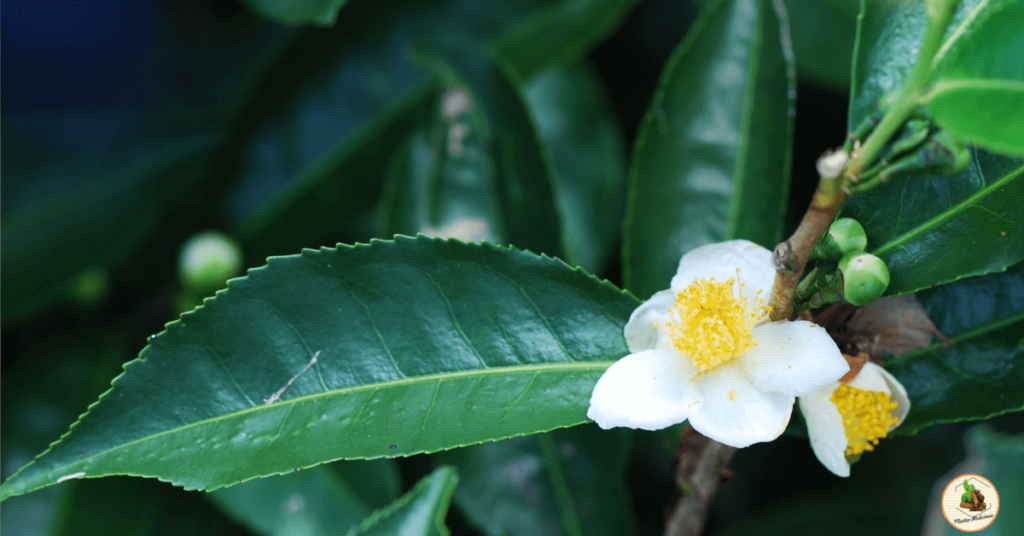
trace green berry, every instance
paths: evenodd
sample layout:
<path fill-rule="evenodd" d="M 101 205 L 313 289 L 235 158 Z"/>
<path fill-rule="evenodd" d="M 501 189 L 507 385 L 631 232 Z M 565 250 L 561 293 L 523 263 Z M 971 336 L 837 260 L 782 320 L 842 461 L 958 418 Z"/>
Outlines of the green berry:
<path fill-rule="evenodd" d="M 240 248 L 236 242 L 225 234 L 215 231 L 207 231 L 192 236 L 186 241 L 181 250 L 178 266 L 179 277 L 183 286 L 190 291 L 204 292 L 222 288 L 227 280 L 239 274 L 242 268 L 242 256 Z"/>
<path fill-rule="evenodd" d="M 838 260 L 849 252 L 862 251 L 867 247 L 867 237 L 861 224 L 852 218 L 838 218 L 832 225 L 816 246 L 815 253 L 818 259 Z"/>
<path fill-rule="evenodd" d="M 848 303 L 859 306 L 871 303 L 885 292 L 890 280 L 889 270 L 883 261 L 875 256 L 861 251 L 846 253 L 839 262 L 839 270 L 843 276 L 843 296 Z"/>

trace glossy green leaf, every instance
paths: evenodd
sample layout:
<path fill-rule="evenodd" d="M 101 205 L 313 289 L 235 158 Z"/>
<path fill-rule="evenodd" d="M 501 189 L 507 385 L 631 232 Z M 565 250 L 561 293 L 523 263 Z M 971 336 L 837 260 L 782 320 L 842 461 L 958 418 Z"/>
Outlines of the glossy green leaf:
<path fill-rule="evenodd" d="M 557 197 L 568 255 L 578 265 L 593 273 L 600 273 L 619 241 L 625 194 L 626 160 L 623 136 L 612 111 L 610 100 L 599 78 L 586 63 L 564 69 L 552 69 L 536 75 L 525 87 L 525 99 L 542 138 L 551 151 L 558 175 Z"/>
<path fill-rule="evenodd" d="M 940 81 L 929 93 L 929 106 L 937 123 L 960 139 L 995 152 L 1024 157 L 1024 109 L 1024 82 L 997 80 Z"/>
<path fill-rule="evenodd" d="M 187 186 L 203 178 L 211 168 L 211 157 L 224 141 L 210 120 L 192 118 L 192 124 L 175 121 L 143 121 L 119 114 L 101 113 L 50 117 L 5 117 L 5 151 L 4 172 L 13 187 L 6 188 L 2 230 L 3 283 L 2 306 L 5 328 L 73 295 L 73 281 L 85 270 L 94 267 L 107 269 L 121 264 L 144 243 Z M 51 153 L 55 138 L 66 144 L 63 152 L 44 158 L 39 156 Z"/>
<path fill-rule="evenodd" d="M 911 400 L 911 412 L 896 433 L 911 434 L 933 423 L 983 419 L 1008 412 L 1024 410 L 1024 392 L 1020 388 L 1024 378 L 1024 341 L 1020 338 L 1024 330 L 1024 264 L 1018 264 L 1004 273 L 968 279 L 917 294 L 920 302 L 939 330 L 955 342 L 950 346 L 939 340 L 930 347 L 887 360 L 886 367 L 905 387 Z"/>
<path fill-rule="evenodd" d="M 112 479 L 74 482 L 5 501 L 0 519 L 0 532 L 13 535 L 66 536 L 129 534 L 177 535 L 183 534 L 222 535 L 235 529 L 230 522 L 204 501 L 196 501 L 195 495 L 159 482 L 139 479 L 118 478 Z M 47 341 L 20 351 L 30 357 L 13 370 L 5 367 L 2 388 L 5 402 L 2 407 L 3 440 L 0 444 L 0 473 L 6 478 L 45 447 L 75 420 L 83 406 L 104 390 L 108 378 L 118 371 L 122 356 L 103 339 L 70 333 L 54 346 L 41 349 L 36 347 L 54 344 Z"/>
<path fill-rule="evenodd" d="M 210 499 L 233 517 L 259 534 L 268 535 L 293 536 L 298 534 L 321 535 L 336 534 L 344 528 L 356 526 L 375 509 L 385 507 L 401 493 L 401 483 L 396 462 L 388 458 L 370 461 L 345 461 L 284 475 L 255 480 L 208 494 Z"/>
<path fill-rule="evenodd" d="M 939 80 L 928 93 L 929 105 L 936 122 L 963 140 L 996 152 L 1024 156 L 1024 107 L 1024 43 L 1024 2 L 1013 0 L 995 1 L 978 3 L 967 19 L 954 30 L 957 38 L 949 40 L 956 43 L 947 48 L 941 62 Z"/>
<path fill-rule="evenodd" d="M 635 533 L 632 516 L 624 480 L 632 436 L 628 430 L 603 431 L 591 424 L 568 429 L 443 452 L 436 456 L 444 463 L 455 466 L 461 476 L 461 484 L 455 495 L 455 503 L 470 521 L 488 535 L 618 535 Z"/>
<path fill-rule="evenodd" d="M 390 156 L 404 143 L 412 127 L 407 117 L 435 95 L 434 79 L 429 70 L 412 60 L 412 52 L 437 52 L 458 43 L 467 54 L 482 55 L 484 47 L 511 32 L 546 46 L 549 51 L 576 51 L 559 61 L 575 59 L 606 34 L 601 32 L 549 31 L 543 24 L 532 31 L 515 28 L 536 26 L 538 21 L 560 21 L 563 30 L 577 26 L 593 29 L 586 22 L 593 12 L 608 18 L 609 11 L 595 8 L 608 2 L 595 0 L 583 3 L 567 0 L 537 10 L 542 4 L 533 0 L 512 0 L 468 5 L 453 1 L 433 3 L 394 2 L 386 10 L 372 3 L 347 6 L 345 19 L 328 31 L 306 32 L 264 77 L 239 129 L 243 134 L 235 173 L 239 179 L 224 207 L 253 256 L 259 257 L 344 241 L 365 240 L 372 236 L 378 219 L 376 209 Z M 511 64 L 511 69 L 522 76 L 529 76 L 539 65 Z M 513 238 L 513 243 L 524 248 L 532 245 Z M 495 103 L 501 114 L 506 103 Z M 474 73 L 460 73 L 470 79 Z"/>
<path fill-rule="evenodd" d="M 784 12 L 774 9 L 780 5 L 766 0 L 731 0 L 710 2 L 667 64 L 639 135 L 630 172 L 630 189 L 624 240 L 624 277 L 627 286 L 642 298 L 666 287 L 683 253 L 703 244 L 741 237 L 771 248 L 782 237 L 788 188 L 795 81 Z"/>
<path fill-rule="evenodd" d="M 856 19 L 859 9 L 859 0 L 783 0 L 789 16 L 792 41 L 798 76 L 801 81 L 809 81 L 846 91 L 850 84 L 851 62 L 856 31 Z"/>
<path fill-rule="evenodd" d="M 325 26 L 334 25 L 339 10 L 345 5 L 347 0 L 244 0 L 244 2 L 257 12 L 267 17 L 286 24 L 314 23 Z"/>
<path fill-rule="evenodd" d="M 890 268 L 891 280 L 886 294 L 894 295 L 912 292 L 966 277 L 1000 271 L 1024 258 L 1024 208 L 1014 200 L 1024 194 L 1024 160 L 994 155 L 981 150 L 972 150 L 972 161 L 964 171 L 949 177 L 925 176 L 902 177 L 872 192 L 851 198 L 843 213 L 862 222 L 868 237 L 868 251 L 882 258 Z M 924 33 L 926 16 L 924 3 L 905 3 L 867 2 L 861 23 L 850 115 L 850 124 L 855 125 L 862 119 L 868 107 L 884 94 L 900 88 L 916 58 L 917 48 Z M 938 63 L 942 65 L 968 32 L 957 29 L 967 28 L 988 3 L 969 0 L 961 2 L 939 51 Z"/>
<path fill-rule="evenodd" d="M 161 478 L 190 489 L 214 490 L 262 475 L 287 472 L 333 460 L 411 455 L 583 423 L 592 387 L 608 365 L 628 353 L 621 330 L 637 303 L 630 295 L 561 262 L 521 251 L 435 239 L 399 237 L 396 241 L 336 249 L 306 250 L 300 255 L 270 259 L 269 265 L 235 281 L 196 311 L 167 326 L 62 439 L 2 485 L 3 499 L 50 485 L 70 475 L 82 477 L 128 474 Z"/>
<path fill-rule="evenodd" d="M 364 521 L 361 526 L 350 531 L 348 536 L 389 536 L 393 535 L 412 536 L 446 536 L 450 533 L 443 522 L 459 479 L 452 467 L 440 467 L 417 483 L 414 489 L 387 507 L 376 512 Z"/>
<path fill-rule="evenodd" d="M 423 233 L 430 236 L 453 237 L 461 240 L 506 242 L 497 189 L 496 165 L 490 149 L 489 128 L 486 117 L 471 95 L 462 85 L 452 84 L 444 92 L 442 97 L 421 112 L 416 126 L 405 142 L 394 154 L 388 168 L 385 200 L 382 204 L 380 229 L 382 236 Z"/>

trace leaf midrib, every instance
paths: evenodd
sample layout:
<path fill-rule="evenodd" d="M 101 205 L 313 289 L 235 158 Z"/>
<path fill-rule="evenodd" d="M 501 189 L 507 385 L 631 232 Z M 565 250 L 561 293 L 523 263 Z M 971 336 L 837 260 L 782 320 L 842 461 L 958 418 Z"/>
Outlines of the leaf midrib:
<path fill-rule="evenodd" d="M 954 31 L 950 33 L 949 37 L 945 40 L 935 55 L 933 61 L 933 65 L 939 65 L 952 47 L 960 38 L 964 36 L 966 29 L 989 4 L 989 0 L 980 0 L 971 11 L 964 18 Z"/>
<path fill-rule="evenodd" d="M 615 361 L 595 361 L 582 363 L 562 363 L 481 369 L 443 373 L 393 380 L 385 382 L 366 384 L 307 395 L 278 402 L 268 405 L 259 405 L 216 417 L 199 421 L 116 445 L 100 452 L 51 469 L 48 474 L 60 468 L 78 465 L 116 450 L 211 423 L 230 419 L 253 412 L 303 402 L 317 398 L 326 398 L 372 389 L 386 388 L 442 380 L 499 374 L 511 374 L 548 371 L 556 372 L 578 370 L 593 370 L 604 369 L 612 365 Z M 49 452 L 65 438 L 62 438 L 43 453 L 9 477 L 5 483 L 10 482 Z M 2 494 L 3 499 L 14 495 Z M 105 395 L 114 391 L 110 390 Z"/>
<path fill-rule="evenodd" d="M 996 321 L 987 323 L 971 329 L 952 337 L 951 340 L 955 343 L 968 340 L 1017 322 L 1024 321 L 1024 310 L 1015 314 L 1008 316 Z M 889 366 L 918 358 L 941 348 L 947 347 L 947 342 L 939 342 L 903 355 L 890 358 L 885 361 L 885 366 Z"/>
<path fill-rule="evenodd" d="M 936 227 L 956 215 L 975 205 L 978 201 L 987 196 L 1000 187 L 1024 175 L 1024 166 L 1021 166 L 995 182 L 979 190 L 967 198 L 927 221 L 917 226 L 910 231 L 899 236 L 881 246 L 873 252 L 876 256 L 881 256 L 911 240 L 919 235 Z"/>

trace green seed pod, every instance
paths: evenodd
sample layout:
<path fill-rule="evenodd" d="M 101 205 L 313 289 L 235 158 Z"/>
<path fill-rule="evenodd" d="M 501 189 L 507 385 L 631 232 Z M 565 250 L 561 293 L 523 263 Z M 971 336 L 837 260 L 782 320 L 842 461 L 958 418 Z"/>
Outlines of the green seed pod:
<path fill-rule="evenodd" d="M 946 131 L 939 130 L 916 149 L 887 166 L 881 171 L 880 176 L 885 180 L 898 175 L 929 174 L 952 175 L 962 170 L 969 164 L 971 157 L 970 153 L 963 144 Z"/>
<path fill-rule="evenodd" d="M 888 286 L 890 279 L 889 271 L 884 261 L 873 255 L 863 252 L 849 252 L 839 262 L 838 267 L 843 279 L 843 297 L 848 303 L 859 306 L 869 304 L 882 295 Z"/>
<path fill-rule="evenodd" d="M 854 251 L 863 251 L 867 245 L 867 240 L 865 232 L 861 224 L 852 218 L 839 218 L 832 223 L 828 231 L 819 241 L 815 247 L 813 254 L 817 259 L 838 260 L 848 253 Z"/>
<path fill-rule="evenodd" d="M 235 241 L 225 234 L 214 231 L 206 231 L 193 236 L 186 241 L 181 250 L 178 266 L 179 277 L 183 286 L 189 291 L 206 292 L 222 288 L 226 280 L 239 274 L 242 268 L 242 256 L 240 248 Z"/>

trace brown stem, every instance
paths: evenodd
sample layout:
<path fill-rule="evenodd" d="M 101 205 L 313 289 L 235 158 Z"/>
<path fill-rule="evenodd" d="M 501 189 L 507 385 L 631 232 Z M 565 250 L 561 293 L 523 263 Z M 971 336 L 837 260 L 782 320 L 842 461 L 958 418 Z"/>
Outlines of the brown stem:
<path fill-rule="evenodd" d="M 677 482 L 684 493 L 669 516 L 666 525 L 666 536 L 696 536 L 702 532 L 710 505 L 716 492 L 730 473 L 728 465 L 737 449 L 707 438 L 686 425 L 681 432 L 680 446 L 678 451 Z"/>
<path fill-rule="evenodd" d="M 826 232 L 845 202 L 846 194 L 842 186 L 844 178 L 843 172 L 848 161 L 848 157 L 845 152 L 839 151 L 821 157 L 818 162 L 818 170 L 821 177 L 808 209 L 794 234 L 775 248 L 772 259 L 773 267 L 777 271 L 769 303 L 771 320 L 789 320 L 793 312 L 794 295 L 814 246 L 820 237 Z"/>

